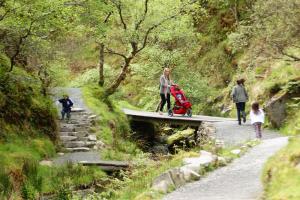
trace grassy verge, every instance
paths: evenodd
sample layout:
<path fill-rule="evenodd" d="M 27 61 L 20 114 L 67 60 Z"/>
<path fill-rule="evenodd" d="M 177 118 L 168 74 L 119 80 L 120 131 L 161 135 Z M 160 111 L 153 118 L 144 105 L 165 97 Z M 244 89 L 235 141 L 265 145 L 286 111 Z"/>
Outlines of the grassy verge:
<path fill-rule="evenodd" d="M 188 157 L 195 157 L 199 156 L 199 150 L 202 149 L 207 151 L 212 152 L 217 155 L 226 158 L 227 161 L 230 161 L 240 156 L 230 153 L 230 151 L 235 148 L 232 147 L 228 148 L 216 148 L 214 141 L 208 141 L 205 146 L 197 147 L 189 151 L 180 150 L 176 151 L 177 153 L 175 155 L 163 156 L 156 159 L 155 161 L 150 159 L 147 155 L 142 155 L 134 160 L 135 164 L 135 168 L 128 173 L 122 174 L 122 178 L 114 181 L 109 186 L 108 184 L 107 193 L 101 195 L 108 195 L 102 197 L 115 200 L 119 199 L 126 200 L 139 200 L 141 199 L 146 200 L 161 199 L 164 195 L 164 194 L 152 191 L 151 188 L 151 184 L 154 179 L 161 174 L 166 171 L 173 168 L 183 166 L 182 159 Z M 200 170 L 200 174 L 204 175 L 208 172 L 213 170 L 224 164 L 216 162 Z M 258 144 L 258 141 L 248 141 L 244 146 L 246 147 L 242 149 L 241 154 L 245 153 L 249 148 Z"/>
<path fill-rule="evenodd" d="M 102 159 L 117 160 L 130 160 L 142 152 L 137 148 L 135 143 L 131 141 L 130 134 L 130 130 L 129 123 L 125 115 L 121 110 L 121 105 L 122 107 L 125 103 L 127 107 L 130 106 L 122 101 L 118 101 L 102 102 L 101 98 L 103 94 L 103 90 L 96 85 L 94 86 L 87 86 L 83 88 L 83 96 L 85 101 L 87 105 L 93 112 L 99 116 L 98 127 L 94 130 L 98 136 L 106 145 L 106 147 L 101 154 Z"/>
<path fill-rule="evenodd" d="M 288 146 L 283 149 L 271 158 L 266 165 L 264 169 L 263 176 L 263 180 L 265 187 L 264 199 L 273 200 L 296 200 L 300 199 L 300 165 L 299 167 L 300 161 L 300 148 L 299 150 L 300 142 L 300 137 L 294 137 L 290 139 Z"/>
<path fill-rule="evenodd" d="M 90 185 L 106 176 L 102 171 L 96 168 L 89 168 L 81 166 L 69 165 L 58 167 L 43 166 L 38 163 L 42 160 L 55 156 L 57 136 L 56 111 L 50 98 L 41 94 L 41 84 L 38 78 L 25 72 L 24 70 L 17 68 L 13 72 L 9 73 L 0 71 L 0 199 L 12 199 L 16 200 L 23 199 L 37 199 L 44 195 L 52 195 L 58 199 L 71 199 L 71 190 L 84 188 Z"/>

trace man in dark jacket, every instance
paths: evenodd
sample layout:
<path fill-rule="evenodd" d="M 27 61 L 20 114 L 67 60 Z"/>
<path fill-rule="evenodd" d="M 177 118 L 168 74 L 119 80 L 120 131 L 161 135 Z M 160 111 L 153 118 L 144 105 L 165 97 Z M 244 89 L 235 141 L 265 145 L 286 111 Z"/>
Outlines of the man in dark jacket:
<path fill-rule="evenodd" d="M 69 99 L 68 95 L 64 95 L 62 99 L 59 99 L 59 101 L 62 105 L 62 110 L 61 112 L 62 118 L 63 121 L 66 114 L 67 116 L 68 121 L 70 119 L 71 107 L 73 106 L 73 102 Z"/>
<path fill-rule="evenodd" d="M 237 84 L 233 89 L 231 95 L 233 100 L 236 105 L 237 110 L 238 124 L 241 125 L 241 116 L 243 119 L 244 124 L 246 121 L 245 105 L 248 100 L 248 95 L 245 89 L 244 84 L 245 80 L 243 79 L 239 79 L 241 80 L 237 80 Z"/>

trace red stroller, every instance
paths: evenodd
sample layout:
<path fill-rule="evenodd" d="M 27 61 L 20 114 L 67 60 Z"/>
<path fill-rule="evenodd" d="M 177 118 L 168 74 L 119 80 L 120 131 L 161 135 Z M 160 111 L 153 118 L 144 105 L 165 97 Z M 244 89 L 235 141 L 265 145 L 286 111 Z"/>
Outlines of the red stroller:
<path fill-rule="evenodd" d="M 180 114 L 184 115 L 187 114 L 187 116 L 192 117 L 192 104 L 189 102 L 184 94 L 184 92 L 180 89 L 178 85 L 172 85 L 170 89 L 171 93 L 171 94 L 175 99 L 174 107 L 168 111 L 168 115 L 171 116 L 173 116 L 173 114 Z"/>

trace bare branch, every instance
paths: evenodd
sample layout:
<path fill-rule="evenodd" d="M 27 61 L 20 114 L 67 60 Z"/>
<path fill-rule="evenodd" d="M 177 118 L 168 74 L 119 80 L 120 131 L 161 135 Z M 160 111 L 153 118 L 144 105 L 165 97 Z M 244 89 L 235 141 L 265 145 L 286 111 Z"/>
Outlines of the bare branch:
<path fill-rule="evenodd" d="M 280 53 L 283 53 L 281 54 L 290 58 L 294 61 L 300 61 L 300 57 L 287 53 L 283 51 Z"/>
<path fill-rule="evenodd" d="M 196 2 L 196 0 L 190 0 L 192 1 L 188 2 L 183 6 L 182 7 L 178 12 L 162 20 L 156 24 L 153 25 L 149 28 L 148 29 L 145 34 L 142 45 L 136 52 L 137 53 L 138 53 L 146 47 L 148 41 L 149 35 L 154 29 L 160 26 L 166 22 L 172 19 L 173 19 L 179 15 L 184 13 L 185 11 L 185 7 L 188 5 L 190 5 Z"/>
<path fill-rule="evenodd" d="M 6 10 L 4 14 L 1 16 L 0 17 L 0 21 L 2 21 L 5 17 L 10 11 L 11 10 Z"/>
<path fill-rule="evenodd" d="M 137 53 L 144 49 L 146 47 L 148 40 L 149 34 L 156 28 L 160 26 L 164 23 L 174 18 L 180 14 L 182 12 L 178 12 L 180 13 L 177 13 L 169 17 L 164 19 L 156 24 L 155 24 L 149 28 L 148 29 L 146 32 L 145 36 L 144 37 L 142 45 L 136 52 Z"/>
<path fill-rule="evenodd" d="M 291 44 L 293 45 L 290 45 L 296 48 L 300 48 L 300 46 L 298 45 Z"/>
<path fill-rule="evenodd" d="M 143 15 L 140 20 L 136 23 L 135 28 L 135 30 L 138 30 L 140 26 L 144 21 L 146 17 L 148 10 L 148 4 L 149 0 L 145 0 L 144 5 L 144 11 Z"/>
<path fill-rule="evenodd" d="M 12 57 L 10 57 L 10 68 L 9 72 L 11 72 L 12 71 L 15 64 L 15 60 L 20 53 L 21 49 L 21 45 L 22 46 L 24 41 L 31 33 L 33 25 L 35 21 L 31 21 L 29 27 L 26 32 L 26 34 L 20 37 L 18 42 L 16 46 L 16 51 Z"/>
<path fill-rule="evenodd" d="M 127 26 L 124 20 L 122 12 L 122 6 L 120 2 L 116 2 L 115 0 L 112 0 L 112 2 L 118 10 L 118 15 L 119 13 L 120 20 L 123 26 L 124 30 L 127 30 Z"/>
<path fill-rule="evenodd" d="M 290 61 L 300 61 L 300 57 L 297 56 L 286 52 L 284 51 L 284 47 L 283 47 L 279 45 L 277 45 L 275 44 L 276 49 L 278 50 L 281 55 L 282 53 L 282 55 L 287 57 L 291 59 Z"/>
<path fill-rule="evenodd" d="M 73 2 L 69 1 L 71 2 L 65 2 L 64 5 L 67 6 L 71 6 L 84 7 L 85 3 L 84 1 L 82 2 L 77 1 Z"/>
<path fill-rule="evenodd" d="M 106 47 L 105 49 L 108 50 L 103 53 L 106 53 L 116 55 L 117 55 L 125 59 L 127 59 L 125 55 L 121 53 L 119 53 L 113 50 Z"/>
<path fill-rule="evenodd" d="M 109 19 L 113 12 L 109 12 L 104 21 L 104 23 L 107 23 Z"/>

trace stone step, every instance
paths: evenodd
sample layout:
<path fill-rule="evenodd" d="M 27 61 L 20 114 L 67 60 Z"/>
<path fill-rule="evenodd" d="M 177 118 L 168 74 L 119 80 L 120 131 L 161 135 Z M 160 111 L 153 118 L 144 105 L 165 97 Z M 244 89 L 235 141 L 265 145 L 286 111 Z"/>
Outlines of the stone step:
<path fill-rule="evenodd" d="M 79 107 L 75 107 L 71 109 L 72 114 L 73 113 L 78 112 L 83 112 L 87 110 L 84 109 Z"/>
<path fill-rule="evenodd" d="M 65 127 L 60 127 L 60 132 L 75 132 L 75 128 L 73 127 L 69 127 L 63 126 Z"/>
<path fill-rule="evenodd" d="M 74 125 L 77 124 L 89 124 L 92 122 L 90 120 L 80 119 L 82 120 L 76 119 L 78 120 L 73 119 L 71 120 L 67 123 L 61 123 L 61 126 L 69 124 L 73 125 L 74 123 Z"/>
<path fill-rule="evenodd" d="M 96 142 L 97 140 L 97 139 L 96 135 L 92 135 L 94 134 L 90 135 L 86 135 L 85 137 L 81 137 L 80 140 L 85 141 L 92 141 Z"/>
<path fill-rule="evenodd" d="M 74 148 L 83 147 L 87 147 L 84 141 L 68 141 L 63 143 L 65 148 Z"/>
<path fill-rule="evenodd" d="M 67 142 L 63 142 L 64 147 L 66 148 L 70 148 L 85 147 L 93 147 L 96 143 L 97 142 L 90 141 L 84 142 L 86 141 L 65 141 Z"/>
<path fill-rule="evenodd" d="M 69 141 L 73 141 L 79 138 L 75 136 L 60 136 L 60 140 L 63 142 Z"/>
<path fill-rule="evenodd" d="M 87 123 L 77 123 L 79 124 L 74 124 L 72 125 L 76 128 L 80 128 L 85 127 L 83 128 L 91 127 L 91 124 Z"/>
<path fill-rule="evenodd" d="M 60 132 L 60 136 L 75 136 L 81 138 L 88 137 L 89 135 L 89 133 L 85 131 L 80 131 L 78 132 Z"/>
<path fill-rule="evenodd" d="M 90 127 L 76 127 L 75 126 L 74 131 L 79 132 L 83 132 L 90 131 Z"/>
<path fill-rule="evenodd" d="M 60 128 L 60 132 L 77 132 L 90 131 L 91 127 L 92 126 L 64 126 Z"/>
<path fill-rule="evenodd" d="M 87 152 L 91 150 L 90 148 L 86 147 L 78 147 L 76 148 L 66 148 L 65 147 L 66 151 L 71 152 Z"/>
<path fill-rule="evenodd" d="M 61 131 L 60 134 L 60 136 L 75 136 L 79 135 L 78 132 L 67 132 Z"/>

